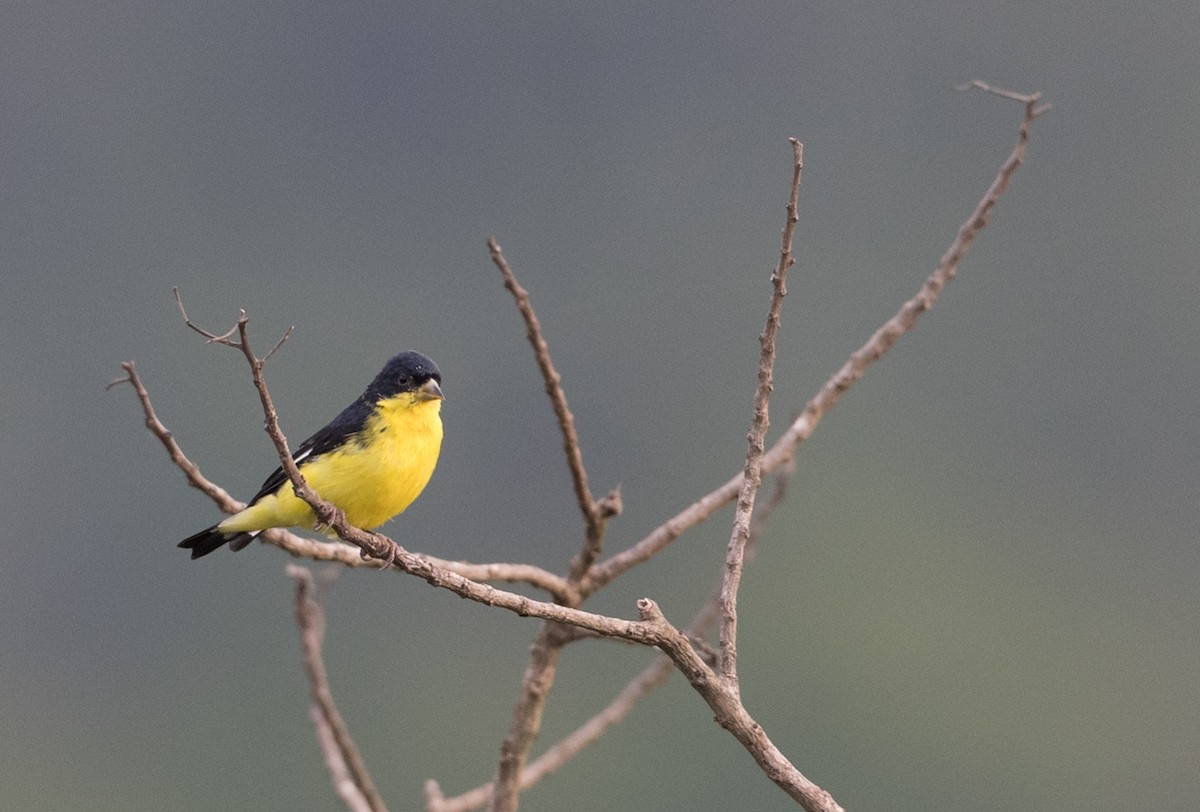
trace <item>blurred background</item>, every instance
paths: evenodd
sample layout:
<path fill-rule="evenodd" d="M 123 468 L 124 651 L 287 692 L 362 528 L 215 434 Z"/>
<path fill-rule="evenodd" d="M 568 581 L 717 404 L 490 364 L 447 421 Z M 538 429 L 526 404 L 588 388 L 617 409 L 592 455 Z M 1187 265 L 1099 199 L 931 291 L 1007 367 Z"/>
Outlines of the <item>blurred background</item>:
<path fill-rule="evenodd" d="M 924 279 L 1013 147 L 1020 105 L 951 87 L 974 78 L 1044 96 L 1055 108 L 1035 125 L 1028 161 L 935 309 L 832 411 L 801 450 L 790 500 L 777 515 L 742 586 L 741 665 L 745 703 L 799 768 L 850 810 L 1194 809 L 1200 793 L 1200 553 L 1197 548 L 1200 171 L 1200 6 L 1194 3 L 736 4 L 60 3 L 6 2 L 0 41 L 0 388 L 4 565 L 0 569 L 0 808 L 39 810 L 337 809 L 311 730 L 284 554 L 261 545 L 192 562 L 174 543 L 219 518 L 145 429 L 131 388 L 103 389 L 135 360 L 163 420 L 207 475 L 245 499 L 276 464 L 243 359 L 184 330 L 170 294 L 178 286 L 195 321 L 224 331 L 245 307 L 260 349 L 297 327 L 267 370 L 287 434 L 299 441 L 352 400 L 393 352 L 410 347 L 433 356 L 444 371 L 446 439 L 441 464 L 423 498 L 385 530 L 407 547 L 454 559 L 530 561 L 562 572 L 582 536 L 557 432 L 515 310 L 484 248 L 495 234 L 536 306 L 574 411 L 595 492 L 621 484 L 627 509 L 608 532 L 609 551 L 622 549 L 739 469 L 789 175 L 788 135 L 806 144 L 796 252 L 780 340 L 771 435 Z M 426 777 L 455 794 L 490 779 L 537 622 L 470 604 L 401 575 L 345 571 L 328 597 L 327 665 L 339 704 L 391 808 L 416 809 Z M 523 798 L 527 810 L 703 810 L 792 808 L 681 679 L 674 678 L 607 737 Z M 644 594 L 683 624 L 711 591 L 730 533 L 727 509 L 588 605 L 629 618 Z M 566 654 L 535 755 L 604 705 L 651 657 L 634 647 L 592 641 Z"/>

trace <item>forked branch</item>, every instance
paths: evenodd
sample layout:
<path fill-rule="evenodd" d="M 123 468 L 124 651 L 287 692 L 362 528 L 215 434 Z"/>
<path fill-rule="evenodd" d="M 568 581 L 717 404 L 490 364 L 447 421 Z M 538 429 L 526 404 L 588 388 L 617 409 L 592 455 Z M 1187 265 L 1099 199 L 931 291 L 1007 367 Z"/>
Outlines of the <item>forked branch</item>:
<path fill-rule="evenodd" d="M 718 721 L 742 743 L 769 777 L 807 810 L 839 810 L 830 795 L 806 779 L 779 751 L 741 703 L 736 676 L 736 598 L 751 533 L 749 527 L 759 478 L 789 463 L 825 413 L 896 343 L 934 303 L 942 288 L 955 277 L 960 262 L 1025 158 L 1032 122 L 1049 108 L 1038 96 L 1013 93 L 976 81 L 963 86 L 1021 102 L 1026 107 L 1015 148 L 924 284 L 827 381 L 768 450 L 765 441 L 779 306 L 785 291 L 785 274 L 791 263 L 791 238 L 802 157 L 799 144 L 795 144 L 794 179 L 770 310 L 764 331 L 749 446 L 743 471 L 650 533 L 633 547 L 600 561 L 605 522 L 621 508 L 617 492 L 599 501 L 591 495 L 571 414 L 526 292 L 518 284 L 494 239 L 488 247 L 520 309 L 560 426 L 576 498 L 586 523 L 585 541 L 566 578 L 514 565 L 455 565 L 411 553 L 387 537 L 350 526 L 338 510 L 309 489 L 292 460 L 262 374 L 263 364 L 282 344 L 286 335 L 261 359 L 251 352 L 243 312 L 234 328 L 221 335 L 194 326 L 175 295 L 184 322 L 208 341 L 239 349 L 249 362 L 263 407 L 267 431 L 298 496 L 311 505 L 318 519 L 361 552 L 471 600 L 546 621 L 538 638 L 494 787 L 493 810 L 513 810 L 519 789 L 562 762 L 611 721 L 597 717 L 596 725 L 554 748 L 523 771 L 562 647 L 580 636 L 564 628 L 568 626 L 661 649 L 709 705 Z M 718 604 L 722 621 L 721 645 L 714 658 L 704 643 L 670 624 L 652 599 L 639 600 L 637 621 L 589 613 L 578 608 L 588 596 L 639 563 L 645 562 L 715 510 L 736 499 L 738 503 Z M 129 382 L 137 393 L 150 428 L 192 484 L 230 512 L 240 504 L 202 477 L 155 415 L 132 363 L 123 365 L 127 376 L 113 383 Z M 279 529 L 262 534 L 294 555 L 343 561 L 346 546 L 302 539 Z M 536 600 L 470 579 L 467 575 L 539 584 L 554 597 L 554 602 Z M 329 760 L 336 777 L 354 772 L 324 714 L 318 728 L 322 741 L 333 741 L 337 757 Z M 432 786 L 426 798 L 430 809 L 463 809 Z M 660 677 L 649 669 L 626 689 L 640 696 Z M 624 692 L 616 701 L 620 714 L 633 702 Z"/>

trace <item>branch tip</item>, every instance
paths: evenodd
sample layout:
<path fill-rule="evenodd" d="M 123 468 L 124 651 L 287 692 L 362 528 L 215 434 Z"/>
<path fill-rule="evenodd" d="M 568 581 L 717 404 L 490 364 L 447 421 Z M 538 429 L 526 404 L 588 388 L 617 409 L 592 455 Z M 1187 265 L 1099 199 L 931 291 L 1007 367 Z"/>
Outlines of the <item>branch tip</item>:
<path fill-rule="evenodd" d="M 965 83 L 953 86 L 954 91 L 965 92 L 977 90 L 1028 105 L 1033 110 L 1042 97 L 1041 92 L 1037 92 L 1026 94 L 994 86 L 979 80 L 972 80 Z M 1038 115 L 1050 108 L 1048 104 L 1037 108 L 1033 115 Z"/>
<path fill-rule="evenodd" d="M 643 621 L 654 623 L 665 621 L 665 617 L 662 613 L 660 608 L 654 599 L 647 598 L 642 598 L 637 600 L 636 605 L 640 617 Z"/>
<path fill-rule="evenodd" d="M 776 356 L 776 338 L 781 322 L 782 303 L 787 292 L 786 283 L 787 272 L 794 263 L 793 242 L 795 227 L 798 221 L 798 198 L 803 166 L 802 144 L 795 138 L 789 140 L 793 149 L 793 168 L 786 208 L 787 214 L 782 231 L 779 258 L 771 276 L 772 294 L 764 326 L 760 336 L 760 354 L 751 424 L 747 434 L 747 449 L 743 469 L 743 474 L 726 554 L 724 575 L 720 591 L 720 673 L 732 686 L 737 686 L 737 598 L 744 566 L 756 496 L 762 477 L 766 433 L 769 426 L 769 402 L 773 387 L 773 373 Z"/>
<path fill-rule="evenodd" d="M 134 384 L 134 362 L 128 361 L 120 364 L 121 368 L 125 371 L 126 375 L 111 380 L 104 388 L 105 391 L 110 391 L 119 385 L 127 383 Z"/>
<path fill-rule="evenodd" d="M 623 502 L 619 483 L 604 497 L 596 503 L 597 512 L 602 519 L 609 519 L 620 515 L 623 510 Z"/>

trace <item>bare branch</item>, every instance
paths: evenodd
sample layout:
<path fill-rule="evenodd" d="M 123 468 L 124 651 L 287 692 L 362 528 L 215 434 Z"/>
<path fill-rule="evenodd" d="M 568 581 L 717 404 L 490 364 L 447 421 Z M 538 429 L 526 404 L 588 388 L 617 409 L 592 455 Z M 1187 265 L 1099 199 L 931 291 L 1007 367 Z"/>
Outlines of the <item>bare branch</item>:
<path fill-rule="evenodd" d="M 640 621 L 628 621 L 596 614 L 552 603 L 534 600 L 472 581 L 432 565 L 427 560 L 406 551 L 390 540 L 347 525 L 343 517 L 335 516 L 332 525 L 340 536 L 366 549 L 377 543 L 389 543 L 394 546 L 396 566 L 436 586 L 448 589 L 463 597 L 488 605 L 504 608 L 517 614 L 578 626 L 605 636 L 618 637 L 664 650 L 698 690 L 704 685 L 717 686 L 720 682 L 691 645 L 687 637 L 665 621 L 654 602 L 647 599 L 639 600 Z M 806 798 L 812 785 L 786 761 L 733 695 L 713 692 L 715 687 L 700 691 L 715 710 L 732 702 L 721 722 L 748 748 L 772 778 L 789 792 Z M 563 643 L 555 638 L 555 624 L 547 624 L 539 637 L 542 646 L 537 648 L 525 681 L 526 707 L 519 703 L 514 715 L 514 728 L 523 735 L 507 738 L 505 744 L 512 749 L 510 762 L 515 764 L 512 781 L 519 787 L 523 756 L 538 730 L 541 704 L 530 700 L 539 685 L 546 689 L 551 681 Z M 493 809 L 510 797 L 515 805 L 516 794 L 493 797 Z M 816 805 L 811 809 L 834 809 L 838 807 Z M 528 713 L 529 707 L 539 712 Z"/>
<path fill-rule="evenodd" d="M 272 349 L 267 352 L 261 359 L 264 364 L 280 349 L 293 332 L 295 328 L 295 325 L 290 325 Z"/>
<path fill-rule="evenodd" d="M 569 638 L 563 634 L 563 628 L 557 623 L 544 623 L 530 650 L 530 661 L 523 675 L 519 698 L 515 704 L 509 730 L 501 744 L 496 776 L 492 789 L 490 809 L 494 812 L 515 812 L 518 805 L 518 795 L 523 783 L 522 776 L 529 752 L 541 729 L 541 722 L 546 700 L 553 685 L 557 672 L 557 665 L 563 649 Z"/>
<path fill-rule="evenodd" d="M 827 792 L 806 778 L 781 752 L 741 703 L 736 685 L 719 678 L 706 663 L 691 644 L 687 635 L 669 624 L 654 600 L 642 599 L 637 602 L 643 622 L 651 626 L 659 640 L 658 647 L 666 653 L 678 669 L 712 709 L 715 720 L 741 743 L 768 777 L 809 812 L 836 812 L 842 809 Z"/>
<path fill-rule="evenodd" d="M 656 656 L 654 661 L 625 686 L 609 705 L 525 767 L 521 774 L 519 790 L 529 789 L 563 766 L 630 713 L 641 698 L 666 681 L 673 669 L 671 661 L 663 656 Z M 483 807 L 491 799 L 494 783 L 488 783 L 448 800 L 443 797 L 435 804 L 427 804 L 427 812 L 466 812 Z"/>
<path fill-rule="evenodd" d="M 569 604 L 577 592 L 562 577 L 534 565 L 502 562 L 480 563 L 446 560 L 422 553 L 412 553 L 436 567 L 450 571 L 477 582 L 523 583 L 544 590 L 558 602 Z M 275 528 L 261 533 L 258 539 L 270 543 L 295 557 L 336 563 L 352 568 L 379 568 L 378 562 L 371 559 L 364 559 L 359 548 L 340 541 L 325 541 L 304 537 L 282 528 Z"/>
<path fill-rule="evenodd" d="M 578 590 L 564 578 L 534 565 L 517 563 L 474 563 L 463 561 L 449 561 L 426 554 L 419 554 L 433 565 L 456 573 L 472 580 L 480 582 L 492 582 L 525 583 L 547 592 L 556 602 L 564 605 L 577 606 L 579 602 Z"/>
<path fill-rule="evenodd" d="M 425 804 L 425 812 L 449 812 L 456 808 L 447 804 L 445 796 L 438 782 L 433 779 L 427 779 L 423 785 Z"/>
<path fill-rule="evenodd" d="M 589 487 L 573 416 L 568 407 L 565 394 L 561 385 L 561 375 L 556 371 L 527 291 L 518 282 L 495 238 L 489 238 L 487 243 L 491 259 L 501 273 L 506 288 L 511 294 L 526 325 L 527 337 L 531 345 L 563 437 L 563 447 L 570 471 L 577 504 L 586 524 L 586 539 L 584 547 L 571 565 L 569 579 L 576 584 L 601 553 L 606 520 L 620 511 L 619 494 L 610 494 L 603 509 L 594 500 Z"/>
<path fill-rule="evenodd" d="M 173 287 L 172 291 L 180 314 L 186 326 L 207 339 L 207 343 L 217 343 L 222 345 L 240 349 L 240 345 L 229 337 L 238 331 L 238 322 L 226 332 L 220 336 L 200 327 L 191 321 L 185 310 L 178 287 Z M 245 311 L 241 310 L 238 321 L 245 319 Z"/>
<path fill-rule="evenodd" d="M 532 348 L 563 437 L 563 445 L 578 507 L 585 520 L 585 539 L 581 549 L 571 562 L 567 579 L 572 588 L 572 606 L 578 606 L 582 597 L 575 588 L 602 552 L 604 531 L 609 519 L 621 512 L 620 490 L 615 490 L 598 503 L 592 496 L 575 426 L 558 373 L 555 368 L 527 291 L 519 284 L 497 241 L 492 237 L 487 243 L 491 259 L 501 273 L 505 287 L 510 292 L 525 323 L 527 336 Z M 492 812 L 514 812 L 522 783 L 522 773 L 530 749 L 539 734 L 544 706 L 555 678 L 557 662 L 562 648 L 569 640 L 556 624 L 545 624 L 532 645 L 530 663 L 525 672 L 509 731 L 501 745 L 496 777 L 490 799 Z"/>
<path fill-rule="evenodd" d="M 299 629 L 305 667 L 308 674 L 313 701 L 313 718 L 317 723 L 318 739 L 331 773 L 335 790 L 351 810 L 369 809 L 373 812 L 386 812 L 386 808 L 371 778 L 341 714 L 336 707 L 321 654 L 325 625 L 323 609 L 313 595 L 314 587 L 312 573 L 306 568 L 289 564 L 286 573 L 296 581 L 295 615 Z"/>
<path fill-rule="evenodd" d="M 666 655 L 658 657 L 630 681 L 607 706 L 524 768 L 518 785 L 521 791 L 527 790 L 567 763 L 629 714 L 638 702 L 662 684 L 672 672 L 674 665 Z M 447 800 L 436 782 L 431 780 L 426 786 L 426 812 L 468 812 L 488 804 L 494 788 L 494 782 L 481 786 Z M 794 464 L 793 459 L 780 470 L 770 498 L 754 512 L 745 557 L 747 564 L 753 557 L 755 546 L 772 514 L 785 499 Z M 711 597 L 694 617 L 686 635 L 697 652 L 710 668 L 714 668 L 718 659 L 702 639 L 718 616 L 721 590 L 719 583 Z M 575 639 L 597 635 L 571 627 L 576 630 Z"/>
<path fill-rule="evenodd" d="M 561 386 L 561 376 L 555 369 L 549 354 L 548 345 L 542 335 L 540 323 L 532 307 L 528 292 L 519 284 L 506 259 L 499 244 L 494 238 L 489 238 L 487 245 L 493 262 L 501 273 L 505 287 L 511 294 L 526 325 L 527 335 L 543 378 L 545 389 L 559 423 L 578 506 L 585 518 L 590 522 L 594 509 L 593 500 L 588 484 L 588 479 L 574 425 L 574 418 L 567 405 L 565 394 Z"/>
<path fill-rule="evenodd" d="M 198 466 L 185 455 L 169 430 L 159 419 L 151 402 L 149 394 L 136 370 L 134 362 L 125 362 L 120 365 L 126 371 L 126 377 L 114 380 L 105 388 L 110 389 L 117 385 L 127 382 L 133 387 L 138 398 L 143 412 L 145 425 L 164 446 L 171 460 L 184 474 L 189 485 L 201 491 L 211 498 L 221 510 L 231 514 L 243 509 L 245 504 L 235 499 L 225 490 L 203 476 Z"/>
<path fill-rule="evenodd" d="M 971 214 L 963 224 L 936 267 L 913 298 L 904 303 L 898 312 L 875 332 L 820 389 L 789 428 L 780 436 L 762 458 L 763 473 L 772 472 L 793 456 L 799 445 L 809 437 L 821 419 L 862 376 L 869 367 L 885 355 L 902 335 L 913 329 L 920 316 L 932 307 L 942 288 L 955 277 L 959 263 L 988 220 L 989 214 L 1007 188 L 1014 173 L 1024 161 L 1032 124 L 1049 106 L 1036 106 L 1040 96 L 1036 94 L 1025 98 L 1025 116 L 1020 126 L 1017 143 Z M 735 499 L 742 486 L 743 474 L 738 474 L 658 527 L 636 544 L 594 566 L 581 586 L 584 595 L 592 593 L 631 568 L 648 560 L 665 548 L 683 533 L 707 519 L 712 513 Z"/>
<path fill-rule="evenodd" d="M 592 613 L 555 603 L 542 601 L 474 581 L 448 569 L 436 565 L 428 558 L 408 551 L 386 536 L 365 531 L 347 523 L 339 511 L 330 516 L 329 527 L 343 539 L 361 549 L 385 551 L 390 544 L 394 551 L 394 565 L 404 572 L 422 579 L 432 586 L 450 591 L 459 596 L 485 605 L 501 608 L 523 617 L 533 617 L 579 627 L 607 637 L 618 637 L 645 645 L 657 645 L 657 640 L 651 629 L 638 622 Z"/>
<path fill-rule="evenodd" d="M 244 343 L 232 340 L 231 336 L 239 332 L 244 339 L 244 326 L 248 320 L 245 310 L 239 310 L 239 320 L 228 330 L 224 334 L 218 335 L 199 326 L 190 319 L 186 312 L 178 287 L 173 287 L 172 291 L 180 314 L 186 326 L 207 339 L 207 343 L 215 343 L 245 351 Z M 270 359 L 282 346 L 296 328 L 292 325 L 288 327 L 275 346 L 260 359 L 256 359 L 263 363 Z"/>
<path fill-rule="evenodd" d="M 803 167 L 803 146 L 796 138 L 790 138 L 793 154 L 793 171 L 779 260 L 771 278 L 773 291 L 766 323 L 760 338 L 761 350 L 752 424 L 748 434 L 748 446 L 741 485 L 725 562 L 725 573 L 721 589 L 720 674 L 737 691 L 737 595 L 743 570 L 745 549 L 750 533 L 750 525 L 757 490 L 761 482 L 765 435 L 769 425 L 769 400 L 773 385 L 773 371 L 776 353 L 776 336 L 778 332 L 783 299 L 786 295 L 786 275 L 793 263 L 793 235 L 797 220 L 798 193 Z"/>
<path fill-rule="evenodd" d="M 978 90 L 1022 103 L 1031 108 L 1033 118 L 1050 109 L 1050 104 L 1036 106 L 1041 98 L 1041 93 L 1025 94 L 996 87 L 978 80 L 971 81 L 953 88 L 957 91 L 963 91 Z"/>
<path fill-rule="evenodd" d="M 371 812 L 371 808 L 355 784 L 346 764 L 337 748 L 336 740 L 331 728 L 317 706 L 313 705 L 309 710 L 309 717 L 313 723 L 318 744 L 330 773 L 334 791 L 351 812 Z"/>

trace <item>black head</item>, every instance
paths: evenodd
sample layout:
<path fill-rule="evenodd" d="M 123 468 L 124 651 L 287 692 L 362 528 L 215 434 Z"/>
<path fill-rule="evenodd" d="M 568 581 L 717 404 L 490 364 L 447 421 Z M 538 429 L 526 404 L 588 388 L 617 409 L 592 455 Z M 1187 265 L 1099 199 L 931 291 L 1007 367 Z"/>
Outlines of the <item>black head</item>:
<path fill-rule="evenodd" d="M 411 351 L 401 353 L 391 358 L 364 392 L 364 399 L 374 402 L 406 392 L 422 391 L 431 397 L 440 397 L 441 374 L 436 364 L 426 356 Z"/>

